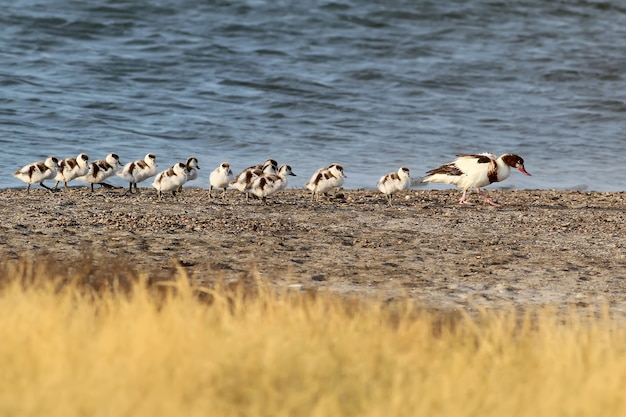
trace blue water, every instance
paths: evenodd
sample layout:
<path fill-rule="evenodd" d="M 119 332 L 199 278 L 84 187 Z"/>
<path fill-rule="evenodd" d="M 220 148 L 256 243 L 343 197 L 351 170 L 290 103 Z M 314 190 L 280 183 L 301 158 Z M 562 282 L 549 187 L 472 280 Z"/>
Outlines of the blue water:
<path fill-rule="evenodd" d="M 62 158 L 86 151 L 93 160 L 115 151 L 125 163 L 153 151 L 163 169 L 191 155 L 198 156 L 203 173 L 195 185 L 208 188 L 208 173 L 222 161 L 229 161 L 236 171 L 271 157 L 291 165 L 298 176 L 290 180 L 290 187 L 301 187 L 315 169 L 337 161 L 345 166 L 347 188 L 374 188 L 378 177 L 406 164 L 416 179 L 427 170 L 452 160 L 456 153 L 514 152 L 524 157 L 531 178 L 515 173 L 499 187 L 537 189 L 624 190 L 626 186 L 625 152 L 626 98 L 626 9 L 608 2 L 527 0 L 519 2 L 485 1 L 302 1 L 99 0 L 16 0 L 2 6 L 0 27 L 0 188 L 24 186 L 10 175 L 21 166 L 52 154 Z"/>

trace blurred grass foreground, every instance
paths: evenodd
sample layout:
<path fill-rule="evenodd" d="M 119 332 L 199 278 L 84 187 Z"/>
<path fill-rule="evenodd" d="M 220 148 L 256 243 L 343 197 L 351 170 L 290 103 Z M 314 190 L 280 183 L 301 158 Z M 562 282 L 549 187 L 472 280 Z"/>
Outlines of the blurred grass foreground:
<path fill-rule="evenodd" d="M 0 263 L 0 416 L 357 416 L 626 416 L 626 330 L 607 312 L 587 317 L 573 311 L 561 315 L 547 308 L 523 312 L 507 311 L 483 312 L 471 316 L 462 312 L 439 312 L 420 310 L 407 301 L 382 302 L 364 299 L 347 299 L 323 293 L 277 292 L 252 272 L 235 283 L 194 287 L 181 267 L 166 281 L 154 281 L 146 274 L 94 267 L 88 260 L 69 267 L 49 260 L 5 260 Z"/>

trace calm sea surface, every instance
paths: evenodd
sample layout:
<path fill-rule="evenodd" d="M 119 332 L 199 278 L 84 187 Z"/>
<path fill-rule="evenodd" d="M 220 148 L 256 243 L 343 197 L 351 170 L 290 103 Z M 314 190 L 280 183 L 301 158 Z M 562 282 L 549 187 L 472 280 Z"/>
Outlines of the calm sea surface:
<path fill-rule="evenodd" d="M 347 175 L 346 188 L 374 188 L 379 176 L 407 165 L 416 181 L 428 169 L 450 161 L 456 153 L 520 153 L 532 178 L 515 173 L 500 187 L 537 189 L 626 190 L 626 8 L 601 1 L 416 1 L 360 1 L 38 0 L 18 0 L 3 4 L 0 21 L 0 188 L 24 186 L 10 175 L 21 166 L 52 154 L 63 158 L 85 152 L 94 160 L 116 151 L 124 163 L 141 158 L 148 152 L 155 152 L 161 169 L 195 154 L 200 161 L 202 176 L 194 185 L 208 187 L 208 173 L 223 161 L 229 161 L 236 171 L 271 157 L 291 165 L 298 177 L 290 178 L 290 187 L 302 187 L 316 168 L 335 162 L 343 163 Z"/>

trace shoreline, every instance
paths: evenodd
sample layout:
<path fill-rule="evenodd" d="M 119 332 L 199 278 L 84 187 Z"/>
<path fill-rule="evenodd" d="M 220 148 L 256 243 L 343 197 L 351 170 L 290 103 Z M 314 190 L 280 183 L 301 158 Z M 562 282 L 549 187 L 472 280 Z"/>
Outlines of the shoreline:
<path fill-rule="evenodd" d="M 229 189 L 226 200 L 216 197 L 209 199 L 207 189 L 187 188 L 178 196 L 167 195 L 158 203 L 155 190 L 141 187 L 138 195 L 123 196 L 124 189 L 98 189 L 92 194 L 84 186 L 52 194 L 36 187 L 27 195 L 23 189 L 0 189 L 0 212 L 3 216 L 0 255 L 6 259 L 50 257 L 68 265 L 87 256 L 105 267 L 114 260 L 155 276 L 173 274 L 174 260 L 184 267 L 194 281 L 208 284 L 220 277 L 232 281 L 254 270 L 277 287 L 299 290 L 322 290 L 340 294 L 387 299 L 406 297 L 425 307 L 438 309 L 524 307 L 547 305 L 586 307 L 604 305 L 621 316 L 626 313 L 626 192 L 590 192 L 543 190 L 486 190 L 502 207 L 481 205 L 473 192 L 470 197 L 475 206 L 459 206 L 460 190 L 411 190 L 394 196 L 394 206 L 389 208 L 383 195 L 375 190 L 342 190 L 329 200 L 311 205 L 309 191 L 286 189 L 264 204 L 256 199 L 248 201 L 239 193 Z"/>

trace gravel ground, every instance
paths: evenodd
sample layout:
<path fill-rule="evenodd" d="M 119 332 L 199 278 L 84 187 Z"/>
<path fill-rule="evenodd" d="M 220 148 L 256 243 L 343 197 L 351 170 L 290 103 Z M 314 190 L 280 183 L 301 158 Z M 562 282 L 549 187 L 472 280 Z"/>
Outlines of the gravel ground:
<path fill-rule="evenodd" d="M 263 203 L 229 190 L 225 199 L 209 197 L 207 189 L 189 188 L 177 196 L 167 195 L 159 202 L 153 189 L 140 189 L 141 193 L 124 196 L 121 189 L 98 189 L 93 193 L 81 186 L 53 194 L 34 186 L 29 195 L 22 189 L 0 190 L 1 235 L 0 254 L 9 259 L 50 257 L 67 264 L 89 260 L 110 269 L 129 268 L 150 272 L 153 276 L 171 276 L 176 261 L 189 271 L 194 280 L 206 284 L 219 277 L 232 281 L 256 269 L 262 278 L 277 286 L 301 290 L 322 289 L 338 293 L 392 299 L 407 296 L 426 307 L 447 309 L 555 304 L 562 307 L 608 305 L 613 312 L 626 316 L 626 193 L 607 193 L 564 191 L 490 191 L 489 196 L 501 203 L 501 208 L 484 205 L 473 196 L 476 206 L 458 206 L 459 191 L 412 190 L 395 197 L 394 206 L 389 207 L 381 194 L 372 190 L 343 190 L 330 198 L 313 204 L 307 191 L 288 189 Z"/>

